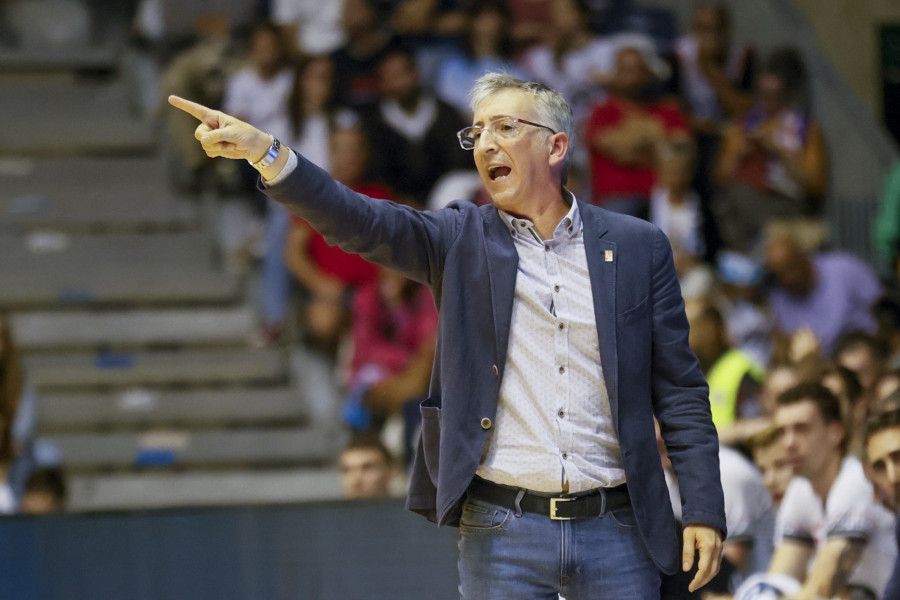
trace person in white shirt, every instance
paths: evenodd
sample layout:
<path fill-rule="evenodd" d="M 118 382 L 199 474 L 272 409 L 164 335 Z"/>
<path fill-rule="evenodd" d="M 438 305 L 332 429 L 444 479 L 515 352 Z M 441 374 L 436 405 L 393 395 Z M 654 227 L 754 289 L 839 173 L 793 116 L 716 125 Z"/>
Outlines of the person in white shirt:
<path fill-rule="evenodd" d="M 776 520 L 776 547 L 768 573 L 789 576 L 801 583 L 801 589 L 791 597 L 797 599 L 830 598 L 843 594 L 856 598 L 878 598 L 885 589 L 897 551 L 893 536 L 893 515 L 874 500 L 873 489 L 859 460 L 846 454 L 846 434 L 838 398 L 822 385 L 806 382 L 780 395 L 774 418 L 789 463 L 797 475 L 788 486 Z"/>
<path fill-rule="evenodd" d="M 725 504 L 725 513 L 728 533 L 723 546 L 723 557 L 733 569 L 729 582 L 724 582 L 730 591 L 734 590 L 744 578 L 765 570 L 772 555 L 775 511 L 772 499 L 763 482 L 762 476 L 752 463 L 735 450 L 726 446 L 720 446 L 719 457 Z M 680 490 L 657 425 L 657 442 L 676 519 L 681 521 L 681 507 Z"/>

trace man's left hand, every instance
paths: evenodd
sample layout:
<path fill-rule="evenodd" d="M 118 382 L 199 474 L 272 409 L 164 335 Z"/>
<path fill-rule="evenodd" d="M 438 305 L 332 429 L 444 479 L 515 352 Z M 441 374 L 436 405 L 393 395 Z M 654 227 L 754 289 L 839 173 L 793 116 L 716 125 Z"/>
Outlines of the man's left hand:
<path fill-rule="evenodd" d="M 702 524 L 690 524 L 684 527 L 683 536 L 683 571 L 688 572 L 694 566 L 696 552 L 699 551 L 698 571 L 689 585 L 689 591 L 694 592 L 710 581 L 718 572 L 720 567 L 723 548 L 722 535 L 719 530 Z"/>

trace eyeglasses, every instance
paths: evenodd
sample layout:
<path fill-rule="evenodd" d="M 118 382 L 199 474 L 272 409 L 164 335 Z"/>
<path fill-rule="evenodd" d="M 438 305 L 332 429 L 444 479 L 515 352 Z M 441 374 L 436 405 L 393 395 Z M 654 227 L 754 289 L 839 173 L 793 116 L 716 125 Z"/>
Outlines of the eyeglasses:
<path fill-rule="evenodd" d="M 474 125 L 460 130 L 457 134 L 461 147 L 465 150 L 472 150 L 483 133 L 487 130 L 495 139 L 508 140 L 515 138 L 523 129 L 523 125 L 529 125 L 546 129 L 555 134 L 557 132 L 549 127 L 522 119 L 509 117 L 502 117 L 490 122 L 486 127 Z"/>

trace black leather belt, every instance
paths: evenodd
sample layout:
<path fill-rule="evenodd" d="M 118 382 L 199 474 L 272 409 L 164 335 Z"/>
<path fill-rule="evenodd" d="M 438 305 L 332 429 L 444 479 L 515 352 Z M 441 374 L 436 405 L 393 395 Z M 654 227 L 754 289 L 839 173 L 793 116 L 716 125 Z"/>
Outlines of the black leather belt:
<path fill-rule="evenodd" d="M 602 488 L 575 494 L 551 494 L 536 492 L 490 482 L 476 476 L 468 488 L 468 493 L 473 497 L 516 510 L 546 515 L 553 520 L 567 520 L 586 517 L 599 516 L 627 505 L 630 501 L 626 484 L 611 488 Z"/>

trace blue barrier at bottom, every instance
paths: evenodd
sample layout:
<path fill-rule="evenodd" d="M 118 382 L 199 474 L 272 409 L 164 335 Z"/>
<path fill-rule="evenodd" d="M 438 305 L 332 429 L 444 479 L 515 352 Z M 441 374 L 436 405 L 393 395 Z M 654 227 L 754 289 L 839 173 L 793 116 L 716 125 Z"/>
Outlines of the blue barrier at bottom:
<path fill-rule="evenodd" d="M 313 504 L 65 515 L 46 517 L 12 517 L 0 519 L 0 596 L 5 600 L 446 600 L 457 598 L 456 529 L 438 527 L 403 509 L 397 501 L 313 503 Z"/>

